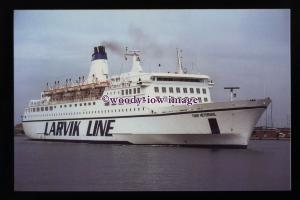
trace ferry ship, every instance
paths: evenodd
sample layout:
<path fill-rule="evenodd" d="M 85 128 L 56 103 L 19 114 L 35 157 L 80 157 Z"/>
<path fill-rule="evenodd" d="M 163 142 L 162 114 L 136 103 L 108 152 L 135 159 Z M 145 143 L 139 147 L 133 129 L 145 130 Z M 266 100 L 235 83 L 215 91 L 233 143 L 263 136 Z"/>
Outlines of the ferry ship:
<path fill-rule="evenodd" d="M 118 75 L 110 76 L 108 66 L 107 54 L 104 46 L 96 46 L 92 54 L 90 70 L 87 78 L 79 77 L 75 82 L 68 78 L 64 84 L 56 81 L 50 86 L 47 82 L 47 87 L 41 93 L 40 99 L 30 101 L 22 117 L 22 122 L 25 134 L 30 138 L 36 140 L 69 141 L 153 145 L 214 146 L 246 148 L 255 125 L 271 101 L 270 98 L 245 100 L 236 100 L 232 91 L 236 88 L 231 88 L 231 100 L 224 102 L 213 102 L 209 91 L 215 84 L 208 75 L 198 74 L 190 74 L 183 71 L 182 58 L 177 49 L 177 62 L 176 71 L 171 73 L 158 72 L 148 73 L 144 72 L 141 65 L 140 51 L 128 51 L 126 47 L 125 58 L 132 57 L 132 66 L 131 71 Z M 190 104 L 186 103 L 190 99 L 194 99 L 196 103 Z M 186 100 L 178 102 L 169 100 Z M 143 100 L 137 103 L 136 99 Z M 163 99 L 159 102 L 153 101 Z"/>

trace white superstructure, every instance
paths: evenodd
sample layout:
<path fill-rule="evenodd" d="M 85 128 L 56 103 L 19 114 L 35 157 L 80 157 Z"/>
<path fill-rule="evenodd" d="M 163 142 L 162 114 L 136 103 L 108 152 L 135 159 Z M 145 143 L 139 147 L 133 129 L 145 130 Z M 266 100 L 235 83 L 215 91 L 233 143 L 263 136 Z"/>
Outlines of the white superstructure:
<path fill-rule="evenodd" d="M 138 144 L 212 145 L 246 147 L 253 129 L 262 114 L 270 102 L 269 98 L 257 100 L 249 100 L 222 102 L 212 102 L 210 89 L 214 84 L 209 76 L 200 74 L 188 74 L 183 72 L 181 58 L 177 50 L 178 60 L 176 73 L 144 73 L 141 65 L 139 51 L 126 52 L 125 56 L 133 56 L 132 71 L 115 76 L 110 76 L 105 49 L 102 45 L 94 48 L 90 70 L 88 78 L 81 77 L 74 82 L 67 78 L 65 85 L 57 82 L 52 86 L 47 85 L 46 90 L 42 92 L 40 100 L 31 100 L 23 115 L 23 125 L 26 135 L 33 139 L 46 140 L 63 140 L 108 142 Z"/>

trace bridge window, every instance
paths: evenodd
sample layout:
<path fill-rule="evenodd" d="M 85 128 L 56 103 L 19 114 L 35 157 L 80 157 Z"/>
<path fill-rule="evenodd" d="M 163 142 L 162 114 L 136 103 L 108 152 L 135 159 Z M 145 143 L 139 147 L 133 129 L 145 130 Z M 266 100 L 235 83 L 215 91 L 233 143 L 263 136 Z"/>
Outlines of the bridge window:
<path fill-rule="evenodd" d="M 196 88 L 197 95 L 198 94 L 200 94 L 200 88 Z"/>
<path fill-rule="evenodd" d="M 204 102 L 207 102 L 208 101 L 207 97 L 204 97 Z"/>
<path fill-rule="evenodd" d="M 39 110 L 39 106 L 37 109 L 37 112 L 39 112 L 40 108 Z"/>
<path fill-rule="evenodd" d="M 137 93 L 140 93 L 140 88 L 137 88 Z"/>
<path fill-rule="evenodd" d="M 86 106 L 86 103 L 84 103 L 84 106 Z"/>
<path fill-rule="evenodd" d="M 69 107 L 72 107 L 72 104 L 69 104 Z"/>
<path fill-rule="evenodd" d="M 88 105 L 91 105 L 91 102 L 88 102 Z"/>
<path fill-rule="evenodd" d="M 33 108 L 33 112 L 35 112 L 35 108 Z"/>
<path fill-rule="evenodd" d="M 162 93 L 166 93 L 166 87 L 162 87 Z"/>
<path fill-rule="evenodd" d="M 133 93 L 132 92 L 130 88 L 129 90 L 129 94 Z"/>
<path fill-rule="evenodd" d="M 67 107 L 66 103 L 64 106 L 65 107 Z"/>
<path fill-rule="evenodd" d="M 159 88 L 158 87 L 154 87 L 155 94 L 156 93 L 160 92 L 159 91 Z"/>
<path fill-rule="evenodd" d="M 183 92 L 186 93 L 187 93 L 187 88 L 183 88 Z"/>
<path fill-rule="evenodd" d="M 173 87 L 169 87 L 169 92 L 172 93 L 173 93 Z"/>
<path fill-rule="evenodd" d="M 95 105 L 95 102 L 93 102 L 93 105 Z"/>
<path fill-rule="evenodd" d="M 136 88 L 133 89 L 133 94 L 136 94 Z"/>
<path fill-rule="evenodd" d="M 81 106 L 82 106 L 82 103 L 78 104 Z"/>
<path fill-rule="evenodd" d="M 190 88 L 190 93 L 194 93 L 194 88 Z"/>
<path fill-rule="evenodd" d="M 44 111 L 44 107 L 41 107 L 41 111 Z"/>
<path fill-rule="evenodd" d="M 176 93 L 180 93 L 180 88 L 178 86 L 176 89 Z"/>
<path fill-rule="evenodd" d="M 45 107 L 45 111 L 48 111 L 48 107 Z"/>
<path fill-rule="evenodd" d="M 126 89 L 126 95 L 128 95 L 128 89 Z"/>
<path fill-rule="evenodd" d="M 198 102 L 201 103 L 202 103 L 202 101 L 201 97 L 198 97 Z"/>
<path fill-rule="evenodd" d="M 204 87 L 202 90 L 203 94 L 206 94 L 206 89 Z"/>
<path fill-rule="evenodd" d="M 49 107 L 50 109 L 51 112 L 53 109 L 53 107 L 52 106 Z"/>
<path fill-rule="evenodd" d="M 77 107 L 77 104 L 75 104 L 75 107 Z"/>

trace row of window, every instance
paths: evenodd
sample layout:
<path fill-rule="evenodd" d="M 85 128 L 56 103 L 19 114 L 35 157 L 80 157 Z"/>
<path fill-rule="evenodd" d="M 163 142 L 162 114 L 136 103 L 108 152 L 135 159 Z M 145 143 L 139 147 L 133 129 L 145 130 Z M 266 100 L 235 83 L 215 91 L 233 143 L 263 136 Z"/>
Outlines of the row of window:
<path fill-rule="evenodd" d="M 121 94 L 123 95 L 126 94 L 124 95 L 138 94 L 140 93 L 140 88 L 135 88 L 131 89 L 121 90 Z"/>
<path fill-rule="evenodd" d="M 123 95 L 134 94 L 140 94 L 140 88 L 135 88 L 131 89 L 127 89 L 121 90 L 121 94 Z M 112 91 L 114 92 L 110 91 L 112 92 L 108 92 L 106 93 L 111 95 L 112 94 L 119 94 L 119 91 Z"/>
<path fill-rule="evenodd" d="M 198 97 L 199 104 L 200 103 L 202 103 L 202 101 L 201 97 Z M 204 102 L 208 102 L 208 101 L 207 97 L 205 97 L 203 98 Z"/>
<path fill-rule="evenodd" d="M 26 109 L 26 112 L 36 112 L 49 111 L 47 110 L 51 111 L 54 109 L 52 108 L 56 108 L 56 106 L 52 107 L 54 106 L 44 106 L 46 107 L 41 107 L 31 108 Z M 74 106 L 74 107 L 81 106 L 94 105 L 97 103 L 93 102 L 92 103 L 90 102 L 86 103 L 78 103 L 80 104 L 75 103 Z M 67 104 L 63 104 L 65 105 L 60 105 L 60 108 L 65 107 L 67 107 Z M 73 104 L 69 104 L 69 107 L 72 107 Z"/>
<path fill-rule="evenodd" d="M 50 110 L 51 112 L 53 110 L 53 106 L 48 106 L 50 107 L 40 107 L 34 108 L 26 109 L 26 112 L 35 112 L 46 111 Z M 55 108 L 57 107 L 55 106 L 54 106 Z"/>
<path fill-rule="evenodd" d="M 98 114 L 102 113 L 100 114 L 119 112 L 126 112 L 137 111 L 141 111 L 143 110 L 144 112 L 144 107 L 142 108 L 131 108 L 127 109 L 129 108 L 124 109 L 104 110 L 93 111 L 79 112 L 62 113 L 46 114 L 40 116 L 57 116 L 68 115 L 72 115 L 89 114 L 94 114 L 98 113 Z M 26 118 L 26 116 L 23 117 Z"/>
<path fill-rule="evenodd" d="M 162 93 L 166 93 L 167 92 L 167 88 L 165 87 L 161 87 L 161 91 Z M 159 87 L 154 87 L 154 89 L 155 93 L 159 93 L 160 92 Z M 179 87 L 174 88 L 176 89 L 176 93 L 181 93 L 181 88 Z M 173 87 L 169 87 L 169 93 L 174 93 L 174 91 Z M 188 93 L 188 88 L 182 88 L 183 93 Z M 193 93 L 192 94 L 194 93 L 194 88 L 189 88 L 189 93 Z M 200 88 L 196 88 L 196 93 L 199 94 L 200 94 Z M 206 94 L 206 88 L 202 88 L 202 93 L 205 94 Z"/>

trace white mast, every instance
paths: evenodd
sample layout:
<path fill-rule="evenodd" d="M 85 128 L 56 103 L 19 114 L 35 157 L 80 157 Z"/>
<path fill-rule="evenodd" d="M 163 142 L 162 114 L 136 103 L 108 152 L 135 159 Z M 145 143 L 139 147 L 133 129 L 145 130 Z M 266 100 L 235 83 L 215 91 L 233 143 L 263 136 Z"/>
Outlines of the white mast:
<path fill-rule="evenodd" d="M 133 62 L 132 65 L 131 72 L 138 73 L 143 72 L 143 70 L 140 64 L 140 60 L 139 53 L 141 51 L 135 50 L 130 51 L 130 53 L 127 53 L 127 46 L 126 48 L 126 53 L 124 54 L 125 56 L 126 61 L 127 59 L 126 55 L 127 56 L 132 56 L 133 58 L 132 57 Z"/>
<path fill-rule="evenodd" d="M 176 72 L 179 74 L 183 74 L 182 65 L 182 58 L 180 54 L 181 53 L 182 53 L 182 51 L 181 49 L 179 54 L 178 48 L 176 49 L 177 51 L 177 67 Z"/>

